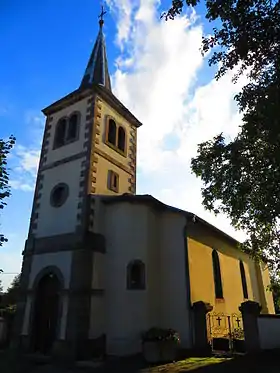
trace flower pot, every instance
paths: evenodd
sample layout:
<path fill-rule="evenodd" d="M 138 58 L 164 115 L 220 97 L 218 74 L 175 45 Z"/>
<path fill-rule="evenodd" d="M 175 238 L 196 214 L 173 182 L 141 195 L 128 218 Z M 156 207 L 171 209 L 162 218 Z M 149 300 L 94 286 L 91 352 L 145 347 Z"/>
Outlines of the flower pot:
<path fill-rule="evenodd" d="M 162 341 L 163 342 L 160 342 L 161 362 L 171 362 L 175 360 L 176 359 L 177 351 L 177 343 L 173 341 Z"/>
<path fill-rule="evenodd" d="M 241 353 L 245 353 L 246 351 L 245 344 L 245 340 L 233 339 L 233 350 L 236 352 Z"/>
<path fill-rule="evenodd" d="M 145 341 L 147 342 L 143 342 L 142 349 L 143 354 L 145 361 L 151 363 L 155 363 L 159 362 L 161 357 L 160 353 L 159 342 L 157 341 Z"/>
<path fill-rule="evenodd" d="M 174 361 L 176 359 L 177 351 L 177 343 L 173 341 L 145 341 L 147 342 L 143 342 L 143 355 L 146 362 L 153 363 L 165 363 Z"/>

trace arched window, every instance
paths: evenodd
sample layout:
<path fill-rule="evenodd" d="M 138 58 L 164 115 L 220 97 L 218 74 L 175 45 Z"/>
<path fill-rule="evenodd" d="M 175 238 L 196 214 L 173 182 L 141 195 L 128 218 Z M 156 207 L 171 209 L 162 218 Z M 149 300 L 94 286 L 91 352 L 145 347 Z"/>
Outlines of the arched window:
<path fill-rule="evenodd" d="M 244 299 L 248 299 L 248 291 L 246 277 L 244 265 L 242 261 L 240 260 L 239 264 L 240 270 L 241 279 L 242 283 L 243 295 Z"/>
<path fill-rule="evenodd" d="M 69 120 L 67 134 L 67 141 L 72 141 L 76 139 L 77 139 L 78 131 L 78 123 L 79 117 L 77 113 L 76 113 L 72 115 Z"/>
<path fill-rule="evenodd" d="M 215 297 L 219 299 L 221 299 L 223 298 L 223 294 L 222 281 L 220 267 L 219 257 L 217 252 L 218 251 L 214 250 L 212 252 L 212 259 L 213 271 L 215 290 Z"/>
<path fill-rule="evenodd" d="M 123 127 L 121 126 L 119 126 L 118 131 L 118 145 L 119 151 L 120 149 L 123 153 L 125 150 L 125 131 Z"/>
<path fill-rule="evenodd" d="M 116 124 L 114 120 L 113 119 L 109 119 L 108 125 L 107 140 L 107 141 L 113 145 L 116 145 Z"/>
<path fill-rule="evenodd" d="M 62 146 L 65 144 L 66 136 L 66 132 L 67 122 L 65 118 L 59 120 L 56 126 L 56 129 L 54 141 L 54 148 L 57 148 Z"/>
<path fill-rule="evenodd" d="M 135 260 L 135 261 L 130 262 L 127 267 L 127 289 L 134 290 L 141 290 L 145 289 L 145 266 L 143 262 L 139 260 Z"/>

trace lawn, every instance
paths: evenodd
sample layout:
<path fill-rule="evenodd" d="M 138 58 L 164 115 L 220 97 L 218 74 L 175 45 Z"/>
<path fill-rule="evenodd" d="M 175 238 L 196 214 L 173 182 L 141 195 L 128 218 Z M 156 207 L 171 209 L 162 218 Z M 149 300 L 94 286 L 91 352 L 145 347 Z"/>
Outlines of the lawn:
<path fill-rule="evenodd" d="M 231 358 L 207 357 L 192 357 L 169 364 L 153 366 L 148 367 L 139 361 L 138 364 L 134 361 L 121 362 L 117 363 L 117 362 L 107 365 L 100 369 L 101 373 L 182 373 L 186 372 L 199 373 L 276 373 L 280 373 L 280 353 L 262 353 L 252 356 L 246 356 Z"/>
<path fill-rule="evenodd" d="M 179 373 L 191 371 L 196 370 L 199 368 L 207 367 L 222 363 L 223 363 L 230 360 L 225 358 L 205 357 L 207 358 L 190 358 L 183 360 L 182 360 L 169 364 L 146 368 L 141 370 L 141 373 Z"/>

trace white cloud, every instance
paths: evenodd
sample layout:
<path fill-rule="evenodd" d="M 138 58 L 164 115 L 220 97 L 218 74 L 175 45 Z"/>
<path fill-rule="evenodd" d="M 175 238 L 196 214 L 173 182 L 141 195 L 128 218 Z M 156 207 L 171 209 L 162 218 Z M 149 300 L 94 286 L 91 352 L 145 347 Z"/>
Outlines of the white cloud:
<path fill-rule="evenodd" d="M 128 41 L 132 26 L 131 17 L 133 13 L 135 2 L 130 0 L 106 0 L 107 5 L 113 10 L 111 11 L 117 10 L 117 14 L 116 15 L 118 20 L 117 25 L 117 43 L 120 48 L 123 49 L 123 45 Z"/>
<path fill-rule="evenodd" d="M 18 169 L 20 171 L 27 172 L 32 175 L 36 175 L 38 167 L 40 153 L 40 149 L 33 149 L 20 145 L 19 145 L 15 147 L 15 153 L 19 160 L 19 164 Z"/>
<path fill-rule="evenodd" d="M 30 192 L 34 191 L 35 181 L 39 163 L 40 150 L 36 148 L 31 148 L 20 145 L 16 145 L 12 152 L 11 157 L 11 170 L 12 170 L 9 183 L 12 189 Z"/>
<path fill-rule="evenodd" d="M 39 163 L 41 145 L 45 120 L 44 116 L 39 111 L 29 110 L 25 114 L 25 118 L 26 132 L 28 136 L 28 146 L 20 144 L 16 144 L 10 155 L 11 167 L 9 163 L 11 169 L 10 184 L 13 189 L 29 192 L 34 191 L 34 187 Z"/>
<path fill-rule="evenodd" d="M 40 147 L 41 145 L 45 123 L 45 117 L 42 113 L 41 111 L 32 109 L 30 109 L 25 112 L 25 123 L 27 127 L 28 132 L 30 136 L 30 140 L 29 142 L 30 146 L 35 147 Z"/>
<path fill-rule="evenodd" d="M 25 122 L 28 124 L 32 125 L 36 124 L 40 127 L 43 127 L 45 120 L 45 119 L 44 115 L 36 110 L 27 110 L 25 114 Z"/>
<path fill-rule="evenodd" d="M 0 259 L 1 257 L 0 265 L 0 269 L 2 269 L 4 273 L 0 274 L 0 279 L 3 285 L 4 291 L 8 288 L 10 284 L 16 275 L 20 273 L 21 269 L 22 260 L 21 251 L 19 251 L 19 247 L 22 251 L 25 237 L 22 233 L 14 233 L 8 232 L 4 235 L 8 238 L 8 242 L 3 245 L 0 249 Z"/>
<path fill-rule="evenodd" d="M 200 50 L 203 31 L 203 26 L 193 10 L 189 14 L 168 22 L 159 19 L 158 0 L 143 0 L 134 3 L 134 12 L 129 12 L 130 18 L 122 16 L 124 0 L 111 0 L 110 4 L 117 16 L 118 30 L 123 21 L 130 27 L 130 31 L 122 41 L 122 51 L 116 62 L 117 68 L 113 78 L 114 92 L 124 103 L 144 124 L 138 131 L 138 163 L 139 171 L 137 193 L 150 193 L 167 203 L 193 212 L 236 237 L 241 239 L 241 234 L 235 232 L 224 216 L 215 217 L 204 210 L 201 204 L 201 182 L 190 171 L 190 159 L 196 154 L 197 144 L 209 139 L 221 132 L 232 138 L 237 134 L 240 120 L 233 98 L 244 82 L 243 78 L 235 85 L 231 82 L 232 72 L 226 75 L 218 81 L 208 79 L 208 83 L 200 84 L 200 74 L 205 75 L 209 73 L 206 59 L 202 57 Z M 177 137 L 177 146 L 166 146 L 169 138 Z"/>
<path fill-rule="evenodd" d="M 34 184 L 28 184 L 21 181 L 23 180 L 10 180 L 9 183 L 12 189 L 19 190 L 21 190 L 25 192 L 30 192 L 34 191 Z"/>

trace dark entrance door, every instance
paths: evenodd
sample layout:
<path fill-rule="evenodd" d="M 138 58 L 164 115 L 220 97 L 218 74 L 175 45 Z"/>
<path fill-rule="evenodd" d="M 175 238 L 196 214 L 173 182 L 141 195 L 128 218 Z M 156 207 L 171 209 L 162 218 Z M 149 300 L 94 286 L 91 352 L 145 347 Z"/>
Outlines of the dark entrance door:
<path fill-rule="evenodd" d="M 54 340 L 55 342 L 59 313 L 59 299 L 60 283 L 57 277 L 53 274 L 47 274 L 39 281 L 36 293 L 33 327 L 33 346 L 35 352 L 47 353 L 51 350 Z"/>

